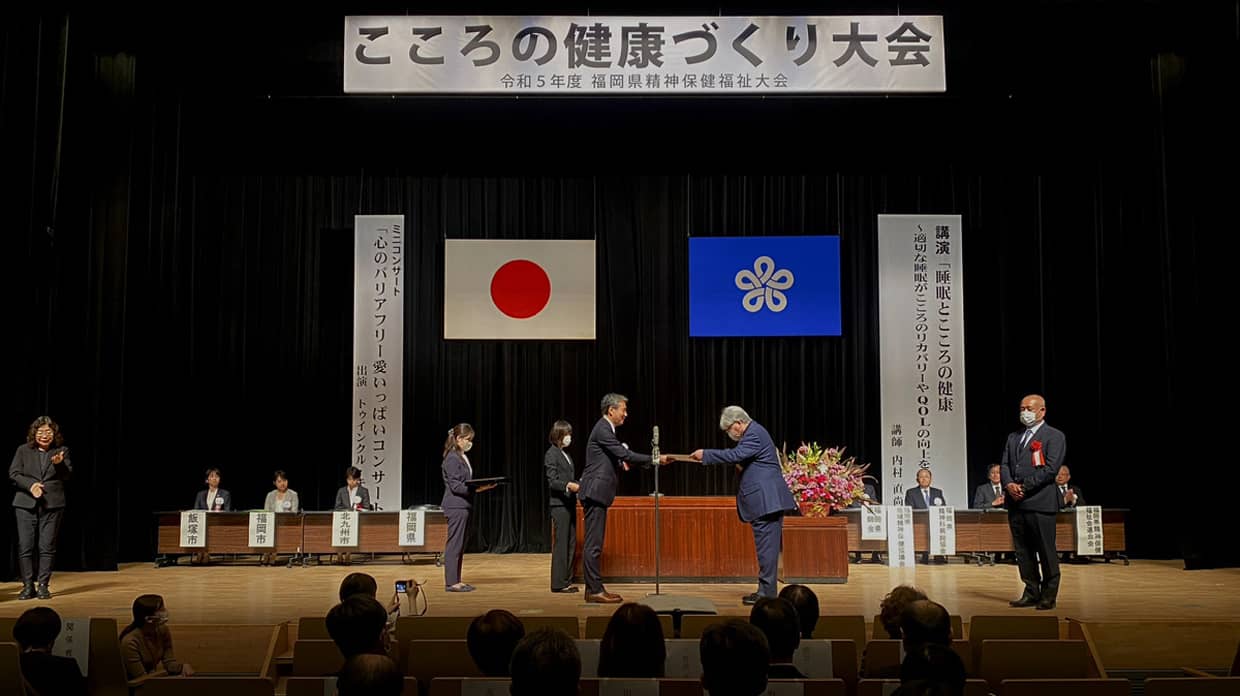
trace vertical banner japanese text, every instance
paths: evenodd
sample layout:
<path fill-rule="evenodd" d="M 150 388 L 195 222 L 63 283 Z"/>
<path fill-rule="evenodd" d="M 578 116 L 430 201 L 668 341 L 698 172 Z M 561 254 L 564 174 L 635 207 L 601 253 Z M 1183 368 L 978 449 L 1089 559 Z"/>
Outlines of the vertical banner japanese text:
<path fill-rule="evenodd" d="M 352 377 L 353 388 L 352 465 L 361 470 L 375 510 L 397 510 L 401 508 L 402 451 L 403 318 L 405 225 L 403 215 L 357 215 L 355 219 L 354 353 Z"/>
<path fill-rule="evenodd" d="M 1104 555 L 1102 516 L 1102 506 L 1077 506 L 1075 510 L 1076 554 L 1081 556 Z"/>
<path fill-rule="evenodd" d="M 901 505 L 886 505 L 889 515 L 887 527 L 888 540 L 889 567 L 915 567 L 913 524 L 912 507 Z"/>
<path fill-rule="evenodd" d="M 888 502 L 901 502 L 907 490 L 916 486 L 916 475 L 919 469 L 931 469 L 934 487 L 942 489 L 946 506 L 968 507 L 965 408 L 965 366 L 963 324 L 961 218 L 957 215 L 878 215 L 881 403 L 885 497 Z"/>

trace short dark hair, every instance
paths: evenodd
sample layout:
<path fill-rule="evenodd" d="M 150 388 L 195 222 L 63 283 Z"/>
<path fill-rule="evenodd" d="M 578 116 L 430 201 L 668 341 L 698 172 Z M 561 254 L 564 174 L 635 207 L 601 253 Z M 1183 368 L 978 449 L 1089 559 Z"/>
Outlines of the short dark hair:
<path fill-rule="evenodd" d="M 651 607 L 635 603 L 625 603 L 615 611 L 609 621 L 599 647 L 599 660 L 597 673 L 600 678 L 661 678 L 665 675 L 666 652 L 665 638 L 659 617 Z"/>
<path fill-rule="evenodd" d="M 351 596 L 335 606 L 326 616 L 326 626 L 329 634 L 346 659 L 359 654 L 377 652 L 382 648 L 383 633 L 386 629 L 387 613 L 383 606 L 373 597 L 360 594 Z"/>
<path fill-rule="evenodd" d="M 508 670 L 513 651 L 525 634 L 523 623 L 511 612 L 500 609 L 495 609 L 477 617 L 470 623 L 467 633 L 467 646 L 470 656 L 483 674 L 490 677 L 508 676 Z"/>
<path fill-rule="evenodd" d="M 713 696 L 756 696 L 766 690 L 770 651 L 768 642 L 762 631 L 748 622 L 736 619 L 729 619 L 723 622 L 708 626 L 701 636 L 699 646 L 702 669 L 702 686 Z"/>
<path fill-rule="evenodd" d="M 217 467 L 211 467 L 206 469 L 204 476 L 204 479 L 209 478 L 212 473 L 222 477 L 221 469 Z"/>
<path fill-rule="evenodd" d="M 378 586 L 374 577 L 365 573 L 356 572 L 348 575 L 343 579 L 339 588 L 339 600 L 342 602 L 352 596 L 357 595 L 365 595 L 373 598 L 377 597 Z"/>
<path fill-rule="evenodd" d="M 581 658 L 573 639 L 562 631 L 550 628 L 541 628 L 524 637 L 517 645 L 513 652 L 510 667 L 511 674 L 510 691 L 511 696 L 578 696 L 581 668 Z"/>
<path fill-rule="evenodd" d="M 997 463 L 994 463 L 990 465 L 989 466 L 987 470 L 988 472 L 992 470 L 998 468 L 1000 468 L 1001 465 Z"/>
<path fill-rule="evenodd" d="M 280 479 L 288 480 L 286 473 L 282 470 L 276 470 L 273 475 L 273 481 Z"/>
<path fill-rule="evenodd" d="M 363 695 L 368 696 L 400 696 L 404 686 L 404 674 L 393 660 L 386 655 L 360 654 L 347 659 L 343 667 L 337 676 L 336 686 L 339 696 Z"/>
<path fill-rule="evenodd" d="M 901 615 L 906 605 L 914 601 L 928 598 L 923 591 L 909 585 L 899 585 L 891 590 L 880 602 L 880 621 L 889 639 L 901 639 L 902 635 L 900 625 Z"/>
<path fill-rule="evenodd" d="M 616 393 L 608 393 L 601 399 L 600 406 L 602 414 L 606 415 L 611 408 L 617 408 L 622 404 L 627 403 L 628 399 L 626 396 Z"/>
<path fill-rule="evenodd" d="M 564 437 L 572 433 L 572 428 L 571 424 L 564 420 L 556 420 L 549 433 L 548 439 L 549 443 L 557 447 L 561 446 Z"/>
<path fill-rule="evenodd" d="M 906 651 L 910 652 L 919 646 L 927 644 L 933 644 L 951 647 L 952 633 L 949 613 L 943 606 L 927 599 L 912 602 L 905 606 L 900 617 L 900 624 Z"/>
<path fill-rule="evenodd" d="M 784 586 L 778 596 L 790 601 L 795 608 L 800 622 L 800 634 L 802 639 L 813 639 L 813 633 L 820 615 L 820 608 L 819 601 L 815 593 L 808 586 L 797 584 Z"/>
<path fill-rule="evenodd" d="M 782 598 L 763 597 L 756 602 L 750 614 L 750 623 L 761 630 L 767 639 L 772 660 L 789 660 L 800 644 L 800 624 L 797 611 L 790 601 Z"/>
<path fill-rule="evenodd" d="M 362 471 L 357 467 L 351 466 L 346 469 L 346 478 L 351 478 L 360 481 L 363 477 Z"/>
<path fill-rule="evenodd" d="M 62 628 L 62 623 L 58 614 L 49 607 L 35 607 L 24 612 L 16 621 L 12 630 L 12 637 L 23 650 L 29 648 L 46 648 L 53 645 Z"/>

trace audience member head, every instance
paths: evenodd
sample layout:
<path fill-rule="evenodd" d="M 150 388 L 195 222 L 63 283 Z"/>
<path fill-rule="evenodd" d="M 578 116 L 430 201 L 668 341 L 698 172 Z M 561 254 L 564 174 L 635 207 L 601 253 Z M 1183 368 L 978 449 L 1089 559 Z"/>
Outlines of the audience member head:
<path fill-rule="evenodd" d="M 385 655 L 359 654 L 348 659 L 337 676 L 336 686 L 338 696 L 400 696 L 404 686 L 404 675 L 394 661 Z"/>
<path fill-rule="evenodd" d="M 385 640 L 387 613 L 383 606 L 372 596 L 364 594 L 355 594 L 343 600 L 330 610 L 326 617 L 326 627 L 330 636 L 346 659 L 362 653 L 385 654 Z"/>
<path fill-rule="evenodd" d="M 513 651 L 510 666 L 511 675 L 510 696 L 577 696 L 581 671 L 581 659 L 573 639 L 562 631 L 550 628 L 542 628 L 531 633 L 523 638 Z"/>
<path fill-rule="evenodd" d="M 1001 481 L 1001 472 L 999 464 L 992 464 L 988 470 L 988 479 L 991 484 L 999 484 Z"/>
<path fill-rule="evenodd" d="M 713 696 L 756 696 L 763 693 L 767 686 L 767 671 L 770 660 L 770 650 L 766 639 L 761 630 L 747 622 L 735 619 L 728 619 L 721 623 L 709 625 L 700 638 L 700 655 L 702 667 L 701 686 Z"/>
<path fill-rule="evenodd" d="M 289 485 L 287 476 L 283 470 L 275 470 L 273 477 L 273 482 L 276 489 L 282 493 L 287 491 Z"/>
<path fill-rule="evenodd" d="M 662 626 L 658 616 L 649 606 L 635 603 L 624 603 L 613 613 L 600 644 L 597 673 L 600 678 L 660 678 L 665 675 L 666 649 Z"/>
<path fill-rule="evenodd" d="M 925 644 L 914 650 L 907 653 L 900 672 L 901 688 L 897 693 L 923 696 L 960 696 L 963 692 L 966 679 L 965 669 L 961 658 L 949 645 Z"/>
<path fill-rule="evenodd" d="M 351 466 L 346 469 L 346 484 L 349 489 L 356 488 L 360 485 L 363 476 L 362 472 L 359 468 Z"/>
<path fill-rule="evenodd" d="M 927 599 L 909 602 L 901 612 L 900 623 L 906 653 L 912 652 L 920 646 L 929 644 L 951 647 L 952 633 L 949 613 L 943 606 Z"/>
<path fill-rule="evenodd" d="M 564 420 L 557 420 L 553 425 L 548 437 L 549 442 L 554 446 L 561 448 L 568 447 L 571 442 L 572 427 L 570 423 Z"/>
<path fill-rule="evenodd" d="M 483 674 L 490 677 L 498 677 L 507 676 L 510 661 L 515 647 L 525 635 L 524 624 L 513 614 L 507 610 L 495 609 L 475 618 L 471 623 L 467 632 L 467 647 L 472 659 Z"/>
<path fill-rule="evenodd" d="M 927 599 L 925 593 L 918 589 L 908 585 L 901 585 L 892 589 L 882 600 L 880 606 L 880 620 L 889 639 L 901 639 L 900 619 L 905 606 L 912 601 Z"/>
<path fill-rule="evenodd" d="M 1071 478 L 1071 473 L 1068 466 L 1064 465 L 1061 465 L 1057 473 L 1055 481 L 1056 485 L 1062 486 L 1067 484 Z"/>
<path fill-rule="evenodd" d="M 790 601 L 796 610 L 800 623 L 800 638 L 805 639 L 811 639 L 820 615 L 819 601 L 815 593 L 805 585 L 793 584 L 784 587 L 778 596 Z"/>
<path fill-rule="evenodd" d="M 121 632 L 121 638 L 133 630 L 142 630 L 153 633 L 168 622 L 168 616 L 163 598 L 159 595 L 152 594 L 138 596 L 134 601 L 132 607 L 132 623 Z"/>
<path fill-rule="evenodd" d="M 61 630 L 62 624 L 60 617 L 51 607 L 35 607 L 24 612 L 16 621 L 12 630 L 12 636 L 22 651 L 33 650 L 47 651 L 51 649 Z"/>
<path fill-rule="evenodd" d="M 763 597 L 756 602 L 750 614 L 750 623 L 761 630 L 768 642 L 771 663 L 790 663 L 800 641 L 800 622 L 795 607 L 787 599 Z"/>
<path fill-rule="evenodd" d="M 355 595 L 365 595 L 373 598 L 377 598 L 377 583 L 374 577 L 365 573 L 356 572 L 348 575 L 343 579 L 339 588 L 339 600 L 342 602 L 348 598 Z"/>

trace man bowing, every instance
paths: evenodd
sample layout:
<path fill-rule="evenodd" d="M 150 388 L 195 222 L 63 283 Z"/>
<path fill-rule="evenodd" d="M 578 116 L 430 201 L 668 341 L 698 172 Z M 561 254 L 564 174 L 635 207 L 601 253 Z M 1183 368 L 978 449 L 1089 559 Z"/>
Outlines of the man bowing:
<path fill-rule="evenodd" d="M 761 597 L 776 598 L 778 561 L 782 542 L 782 521 L 785 513 L 798 507 L 783 477 L 777 450 L 770 435 L 764 427 L 753 421 L 743 408 L 733 405 L 722 409 L 719 426 L 737 445 L 730 449 L 697 449 L 690 457 L 705 464 L 736 464 L 741 473 L 737 495 L 737 509 L 740 520 L 752 525 L 759 569 L 758 592 L 742 597 L 743 604 L 752 605 Z"/>

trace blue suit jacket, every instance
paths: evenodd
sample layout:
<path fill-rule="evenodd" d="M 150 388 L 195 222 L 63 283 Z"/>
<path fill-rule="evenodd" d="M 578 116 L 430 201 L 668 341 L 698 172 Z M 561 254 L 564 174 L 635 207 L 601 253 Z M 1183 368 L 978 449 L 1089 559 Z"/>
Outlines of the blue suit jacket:
<path fill-rule="evenodd" d="M 445 489 L 441 507 L 445 509 L 470 509 L 472 505 L 472 492 L 466 484 L 466 481 L 472 478 L 470 469 L 459 452 L 453 450 L 446 455 L 441 466 Z"/>
<path fill-rule="evenodd" d="M 618 481 L 618 472 L 622 461 L 627 461 L 633 464 L 647 463 L 651 461 L 650 455 L 630 451 L 620 442 L 606 418 L 600 418 L 591 431 L 586 447 L 585 466 L 579 481 L 580 489 L 577 496 L 605 506 L 611 506 L 616 496 Z"/>
<path fill-rule="evenodd" d="M 703 452 L 702 464 L 739 464 L 742 468 L 737 497 L 737 510 L 741 521 L 748 522 L 769 514 L 797 509 L 797 505 L 783 477 L 776 448 L 767 430 L 755 421 L 751 421 L 744 434 L 732 449 L 708 449 Z"/>
<path fill-rule="evenodd" d="M 1066 444 L 1064 433 L 1044 422 L 1024 447 L 1019 446 L 1026 429 L 1015 431 L 1008 436 L 1001 462 L 1001 482 L 1005 490 L 1009 483 L 1014 482 L 1025 485 L 1026 497 L 1018 502 L 1011 495 L 1005 496 L 1005 507 L 1010 510 L 1022 510 L 1049 513 L 1057 512 L 1062 501 L 1054 481 L 1065 456 Z M 1035 441 L 1041 442 L 1045 466 L 1034 468 L 1032 461 L 1031 443 Z"/>

